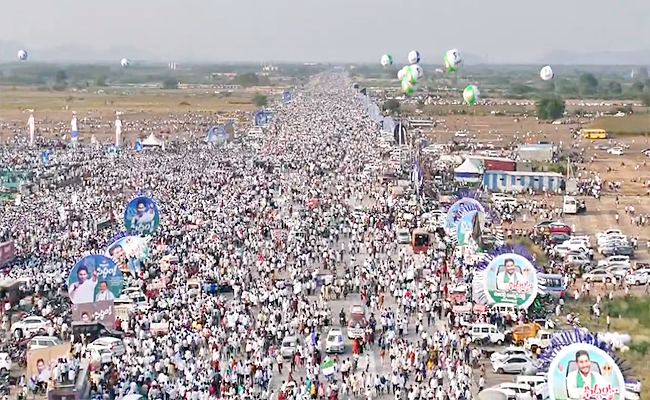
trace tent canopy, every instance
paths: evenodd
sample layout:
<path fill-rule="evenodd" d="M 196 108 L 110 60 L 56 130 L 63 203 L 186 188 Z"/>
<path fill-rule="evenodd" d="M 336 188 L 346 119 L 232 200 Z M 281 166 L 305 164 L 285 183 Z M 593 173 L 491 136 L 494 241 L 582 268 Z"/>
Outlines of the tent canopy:
<path fill-rule="evenodd" d="M 152 146 L 161 147 L 163 144 L 162 140 L 158 139 L 152 132 L 148 138 L 143 141 L 142 140 L 142 145 L 145 146 Z"/>
<path fill-rule="evenodd" d="M 481 169 L 474 164 L 470 159 L 465 159 L 465 161 L 458 167 L 454 169 L 454 173 L 459 174 L 480 174 L 482 173 Z"/>

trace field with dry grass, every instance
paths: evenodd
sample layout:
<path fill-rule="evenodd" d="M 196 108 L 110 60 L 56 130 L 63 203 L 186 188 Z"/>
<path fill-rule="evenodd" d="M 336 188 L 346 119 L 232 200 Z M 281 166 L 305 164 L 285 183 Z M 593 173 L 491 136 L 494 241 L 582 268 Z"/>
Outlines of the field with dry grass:
<path fill-rule="evenodd" d="M 209 89 L 187 89 L 169 90 L 137 88 L 111 88 L 88 90 L 48 91 L 26 88 L 13 89 L 9 88 L 3 88 L 0 98 L 0 109 L 1 113 L 16 111 L 21 112 L 26 109 L 34 109 L 40 111 L 51 111 L 74 110 L 80 112 L 108 110 L 113 112 L 118 111 L 128 112 L 208 111 L 212 110 L 233 111 L 237 110 L 250 111 L 256 108 L 251 101 L 255 92 L 242 91 L 232 92 Z"/>
<path fill-rule="evenodd" d="M 607 130 L 612 136 L 617 137 L 619 136 L 650 135 L 650 114 L 635 114 L 621 117 L 601 117 L 586 126 L 587 128 L 602 129 Z"/>

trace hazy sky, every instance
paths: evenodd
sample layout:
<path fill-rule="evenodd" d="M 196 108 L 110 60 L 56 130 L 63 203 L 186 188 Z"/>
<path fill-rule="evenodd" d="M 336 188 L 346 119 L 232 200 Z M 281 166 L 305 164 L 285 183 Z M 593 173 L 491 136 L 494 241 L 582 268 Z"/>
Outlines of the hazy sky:
<path fill-rule="evenodd" d="M 32 0 L 28 1 L 0 0 L 0 41 L 21 42 L 27 50 L 74 44 L 104 49 L 114 46 L 133 46 L 150 54 L 176 61 L 198 57 L 209 61 L 378 61 L 381 54 L 389 51 L 397 61 L 405 57 L 409 50 L 419 49 L 425 61 L 432 58 L 439 59 L 445 50 L 454 48 L 483 57 L 488 56 L 490 62 L 534 62 L 551 50 L 567 50 L 583 52 L 610 50 L 650 50 L 650 0 L 622 0 L 612 3 L 601 0 L 456 0 L 446 1 L 402 0 L 241 0 Z M 138 55 L 124 55 L 136 59 Z"/>

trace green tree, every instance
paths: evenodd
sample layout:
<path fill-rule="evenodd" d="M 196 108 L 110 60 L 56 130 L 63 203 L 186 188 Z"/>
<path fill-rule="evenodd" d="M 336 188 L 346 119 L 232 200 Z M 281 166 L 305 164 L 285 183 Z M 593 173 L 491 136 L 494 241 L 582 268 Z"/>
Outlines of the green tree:
<path fill-rule="evenodd" d="M 616 81 L 613 81 L 609 83 L 608 88 L 611 93 L 615 95 L 619 95 L 622 94 L 622 87 L 620 83 Z"/>
<path fill-rule="evenodd" d="M 646 107 L 650 107 L 650 91 L 649 91 L 640 95 L 639 98 Z"/>
<path fill-rule="evenodd" d="M 177 79 L 171 77 L 166 79 L 163 82 L 163 89 L 169 90 L 173 90 L 178 89 L 178 87 L 179 83 Z"/>
<path fill-rule="evenodd" d="M 107 81 L 108 77 L 107 74 L 103 73 L 96 73 L 94 81 L 96 86 L 101 87 L 106 87 L 107 85 Z"/>
<path fill-rule="evenodd" d="M 55 76 L 55 82 L 57 85 L 64 84 L 65 84 L 68 78 L 68 77 L 65 71 L 63 70 L 58 70 Z"/>
<path fill-rule="evenodd" d="M 537 103 L 536 108 L 538 118 L 545 120 L 554 120 L 559 118 L 563 116 L 565 109 L 565 102 L 559 97 L 553 96 L 541 98 Z"/>
<path fill-rule="evenodd" d="M 644 91 L 645 87 L 644 83 L 640 81 L 637 81 L 632 84 L 632 91 L 640 93 Z"/>
<path fill-rule="evenodd" d="M 534 91 L 534 88 L 531 87 L 520 83 L 514 83 L 516 84 L 512 84 L 512 87 L 511 92 L 515 94 L 528 94 Z"/>
<path fill-rule="evenodd" d="M 258 93 L 256 94 L 255 94 L 252 100 L 253 104 L 258 107 L 263 107 L 267 105 L 268 103 L 268 101 L 267 96 Z"/>
<path fill-rule="evenodd" d="M 394 99 L 389 99 L 385 101 L 384 101 L 382 105 L 382 109 L 385 111 L 388 111 L 392 113 L 398 112 L 400 108 L 400 103 L 398 100 Z"/>
<path fill-rule="evenodd" d="M 598 87 L 598 81 L 592 73 L 586 73 L 581 75 L 579 80 L 580 84 L 580 92 L 585 95 L 592 95 L 597 93 Z"/>
<path fill-rule="evenodd" d="M 258 75 L 253 72 L 249 72 L 237 76 L 235 80 L 238 84 L 244 87 L 258 86 L 260 84 L 260 80 L 258 76 Z"/>

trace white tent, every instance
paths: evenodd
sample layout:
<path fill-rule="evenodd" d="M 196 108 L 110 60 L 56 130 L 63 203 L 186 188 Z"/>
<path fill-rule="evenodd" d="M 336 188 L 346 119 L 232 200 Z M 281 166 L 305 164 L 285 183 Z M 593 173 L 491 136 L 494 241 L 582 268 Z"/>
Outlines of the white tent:
<path fill-rule="evenodd" d="M 470 159 L 466 159 L 460 166 L 454 169 L 454 175 L 456 180 L 466 182 L 480 182 L 482 173 L 481 169 L 474 164 Z"/>
<path fill-rule="evenodd" d="M 163 141 L 159 139 L 152 133 L 148 138 L 143 141 L 142 140 L 142 145 L 146 147 L 146 146 L 153 147 L 159 147 L 163 146 Z"/>

